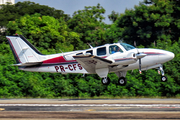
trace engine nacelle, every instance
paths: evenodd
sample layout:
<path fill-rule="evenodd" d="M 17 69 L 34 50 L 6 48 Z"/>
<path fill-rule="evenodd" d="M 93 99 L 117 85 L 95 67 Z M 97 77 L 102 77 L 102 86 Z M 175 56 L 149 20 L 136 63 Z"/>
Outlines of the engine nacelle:
<path fill-rule="evenodd" d="M 134 63 L 137 61 L 137 57 L 135 53 L 133 52 L 127 53 L 123 53 L 117 52 L 119 53 L 114 53 L 111 57 L 110 55 L 111 60 L 114 60 L 114 64 L 117 65 L 126 65 Z"/>

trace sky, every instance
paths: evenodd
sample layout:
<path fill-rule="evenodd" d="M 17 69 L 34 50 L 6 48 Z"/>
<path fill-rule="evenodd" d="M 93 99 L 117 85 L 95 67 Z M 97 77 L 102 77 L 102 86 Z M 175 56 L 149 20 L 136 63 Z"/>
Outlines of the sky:
<path fill-rule="evenodd" d="M 52 7 L 59 10 L 63 10 L 65 14 L 69 14 L 71 16 L 76 11 L 85 9 L 84 8 L 84 6 L 95 6 L 99 3 L 106 11 L 104 15 L 105 19 L 104 22 L 107 24 L 111 24 L 111 21 L 109 21 L 108 16 L 109 15 L 110 15 L 113 10 L 116 12 L 120 13 L 124 13 L 126 9 L 133 9 L 135 5 L 139 5 L 139 2 L 142 2 L 143 0 L 27 0 L 29 1 L 33 2 L 38 3 L 41 5 L 46 5 L 50 7 Z M 26 0 L 15 0 L 15 3 L 19 2 L 28 1 Z"/>

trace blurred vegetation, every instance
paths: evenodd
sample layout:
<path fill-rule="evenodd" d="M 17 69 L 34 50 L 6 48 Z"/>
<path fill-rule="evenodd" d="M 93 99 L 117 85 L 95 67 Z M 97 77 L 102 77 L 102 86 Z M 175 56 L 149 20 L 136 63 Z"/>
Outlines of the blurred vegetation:
<path fill-rule="evenodd" d="M 82 10 L 75 11 L 72 17 L 70 17 L 61 10 L 57 10 L 53 8 L 27 1 L 25 2 L 19 2 L 14 5 L 0 5 L 0 26 L 8 29 L 4 32 L 0 34 L 0 98 L 13 97 L 40 97 L 44 98 L 46 97 L 50 98 L 55 97 L 81 97 L 85 98 L 94 97 L 135 97 L 139 96 L 154 97 L 158 96 L 165 97 L 180 97 L 180 50 L 179 46 L 180 42 L 180 19 L 179 15 L 180 9 L 180 2 L 177 0 L 145 0 L 132 9 L 126 9 L 124 14 L 120 14 L 114 10 L 108 17 L 112 22 L 110 25 L 103 22 L 105 10 L 99 3 L 97 6 L 87 6 Z M 141 74 L 138 73 L 138 70 L 128 71 L 126 77 L 128 81 L 126 86 L 121 86 L 117 85 L 118 78 L 113 72 L 107 76 L 111 78 L 110 86 L 102 85 L 100 78 L 96 75 L 88 75 L 83 79 L 81 74 L 69 74 L 65 75 L 57 73 L 41 73 L 20 71 L 18 68 L 10 65 L 15 63 L 15 60 L 5 37 L 7 35 L 13 35 L 17 33 L 23 35 L 44 54 L 49 54 L 58 53 L 60 48 L 63 52 L 90 48 L 85 43 L 89 43 L 93 46 L 104 45 L 102 44 L 118 42 L 120 40 L 133 45 L 135 42 L 137 46 L 145 47 L 149 47 L 167 50 L 175 53 L 176 58 L 164 64 L 165 73 L 168 78 L 168 82 L 161 82 L 160 80 L 161 76 L 157 74 L 157 70 L 151 70 L 145 71 Z"/>

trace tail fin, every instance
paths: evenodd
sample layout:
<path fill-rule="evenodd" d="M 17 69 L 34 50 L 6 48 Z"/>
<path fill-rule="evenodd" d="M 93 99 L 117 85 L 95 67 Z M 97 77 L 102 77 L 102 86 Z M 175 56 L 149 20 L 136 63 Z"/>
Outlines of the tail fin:
<path fill-rule="evenodd" d="M 6 36 L 6 37 L 8 40 L 9 44 L 14 56 L 17 63 L 17 64 L 14 65 L 17 66 L 28 66 L 40 64 L 42 63 L 41 61 L 41 57 L 43 54 L 38 51 L 29 41 L 27 41 L 25 37 L 21 35 L 17 35 L 19 36 Z"/>

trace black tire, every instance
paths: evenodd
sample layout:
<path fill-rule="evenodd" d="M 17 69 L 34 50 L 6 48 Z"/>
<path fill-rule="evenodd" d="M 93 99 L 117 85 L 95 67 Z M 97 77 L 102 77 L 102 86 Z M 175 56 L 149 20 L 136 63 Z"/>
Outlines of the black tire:
<path fill-rule="evenodd" d="M 103 80 L 101 81 L 103 85 L 109 85 L 110 83 L 110 79 L 107 77 L 101 79 Z"/>
<path fill-rule="evenodd" d="M 166 82 L 167 81 L 167 77 L 166 76 L 162 76 L 161 79 L 162 82 Z"/>
<path fill-rule="evenodd" d="M 122 86 L 125 86 L 127 82 L 127 81 L 124 77 L 120 77 L 118 81 L 118 84 Z"/>

